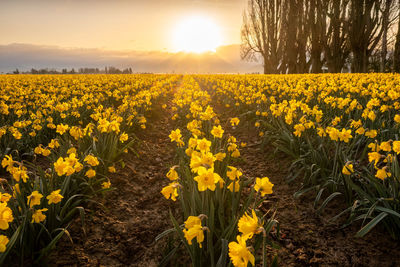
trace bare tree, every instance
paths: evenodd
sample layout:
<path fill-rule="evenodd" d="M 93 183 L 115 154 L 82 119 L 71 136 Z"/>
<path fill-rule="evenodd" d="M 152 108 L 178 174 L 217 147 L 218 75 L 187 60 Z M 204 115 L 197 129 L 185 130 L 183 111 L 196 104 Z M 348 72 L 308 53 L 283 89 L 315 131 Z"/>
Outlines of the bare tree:
<path fill-rule="evenodd" d="M 349 35 L 352 53 L 353 57 L 352 62 L 352 72 L 368 72 L 368 61 L 370 56 L 380 40 L 383 32 L 382 21 L 383 17 L 381 13 L 381 1 L 377 0 L 351 0 L 350 11 L 350 22 Z"/>
<path fill-rule="evenodd" d="M 382 12 L 382 40 L 381 49 L 380 68 L 380 72 L 385 72 L 386 66 L 387 49 L 388 45 L 388 33 L 390 22 L 390 13 L 392 6 L 392 0 L 386 0 L 384 6 L 384 8 Z"/>
<path fill-rule="evenodd" d="M 322 71 L 322 67 L 326 66 L 330 72 L 340 72 L 346 64 L 351 64 L 352 72 L 366 72 L 370 70 L 383 72 L 391 68 L 392 61 L 386 58 L 394 56 L 393 63 L 396 71 L 400 71 L 400 18 L 398 27 L 395 45 L 393 45 L 394 33 L 394 21 L 400 14 L 400 0 L 398 5 L 393 4 L 395 0 L 248 0 L 248 7 L 243 16 L 241 55 L 242 59 L 251 60 L 263 59 L 264 73 L 304 73 L 309 72 L 318 73 Z"/>
<path fill-rule="evenodd" d="M 400 72 L 400 0 L 398 2 L 397 8 L 398 10 L 398 16 L 397 18 L 398 22 L 397 29 L 396 40 L 394 50 L 393 67 L 393 71 L 396 72 Z"/>
<path fill-rule="evenodd" d="M 350 45 L 348 36 L 349 30 L 348 16 L 349 10 L 349 0 L 330 0 L 327 13 L 327 20 L 326 41 L 324 44 L 324 58 L 329 72 L 335 73 L 341 71 L 350 53 Z"/>
<path fill-rule="evenodd" d="M 310 54 L 311 66 L 311 73 L 321 73 L 324 61 L 322 56 L 327 39 L 326 29 L 327 27 L 327 14 L 329 3 L 331 1 L 315 0 L 311 0 L 310 3 L 309 19 L 309 23 L 311 30 L 311 50 Z"/>
<path fill-rule="evenodd" d="M 248 7 L 243 16 L 243 24 L 241 32 L 242 45 L 241 46 L 241 58 L 247 60 L 256 60 L 261 57 L 263 59 L 264 73 L 277 73 L 280 63 L 282 51 L 282 39 L 280 35 L 282 27 L 282 15 L 284 11 L 282 7 L 284 0 L 249 0 Z"/>

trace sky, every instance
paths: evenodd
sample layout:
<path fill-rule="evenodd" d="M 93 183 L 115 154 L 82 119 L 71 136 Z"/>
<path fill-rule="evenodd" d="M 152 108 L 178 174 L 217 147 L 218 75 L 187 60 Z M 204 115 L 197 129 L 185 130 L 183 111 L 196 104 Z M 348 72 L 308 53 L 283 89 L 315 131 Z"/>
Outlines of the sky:
<path fill-rule="evenodd" d="M 97 67 L 114 64 L 120 67 L 135 64 L 137 70 L 151 71 L 152 65 L 147 61 L 152 60 L 162 64 L 166 64 L 165 68 L 156 65 L 158 71 L 171 72 L 179 69 L 175 64 L 191 62 L 196 56 L 184 56 L 180 53 L 181 47 L 177 47 L 177 30 L 185 25 L 190 18 L 199 17 L 208 21 L 218 29 L 219 48 L 212 51 L 218 53 L 207 53 L 202 60 L 208 59 L 208 63 L 221 63 L 217 69 L 222 70 L 227 66 L 226 71 L 252 71 L 255 64 L 248 64 L 240 61 L 240 33 L 243 12 L 247 4 L 247 0 L 92 0 L 0 0 L 0 72 L 4 72 L 14 68 L 26 69 L 44 67 L 54 68 L 71 67 Z M 179 36 L 178 43 L 185 37 Z"/>
<path fill-rule="evenodd" d="M 222 45 L 236 44 L 240 43 L 240 29 L 242 21 L 242 13 L 247 1 L 242 0 L 110 0 L 0 0 L 0 44 L 22 43 L 75 48 L 98 48 L 110 50 L 141 50 L 174 51 L 172 36 L 180 23 L 190 16 L 202 16 L 211 19 L 220 28 Z"/>

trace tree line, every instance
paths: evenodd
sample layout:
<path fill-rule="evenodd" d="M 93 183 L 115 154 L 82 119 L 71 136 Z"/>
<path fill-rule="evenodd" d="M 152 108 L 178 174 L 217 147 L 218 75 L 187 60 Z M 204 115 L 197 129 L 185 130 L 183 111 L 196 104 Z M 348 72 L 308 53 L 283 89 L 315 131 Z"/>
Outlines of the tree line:
<path fill-rule="evenodd" d="M 104 69 L 94 68 L 79 68 L 76 70 L 73 68 L 69 70 L 66 68 L 61 69 L 61 71 L 54 69 L 45 68 L 39 69 L 32 68 L 30 71 L 22 72 L 21 72 L 17 69 L 11 73 L 16 74 L 21 74 L 19 73 L 28 74 L 131 74 L 133 73 L 132 68 L 128 67 L 130 68 L 121 69 L 111 66 L 109 67 L 105 67 Z"/>
<path fill-rule="evenodd" d="M 253 61 L 263 60 L 264 73 L 313 73 L 330 72 L 334 73 L 346 71 L 357 72 L 400 72 L 400 0 L 248 0 L 248 6 L 243 15 L 243 23 L 241 31 L 241 57 L 246 60 Z"/>

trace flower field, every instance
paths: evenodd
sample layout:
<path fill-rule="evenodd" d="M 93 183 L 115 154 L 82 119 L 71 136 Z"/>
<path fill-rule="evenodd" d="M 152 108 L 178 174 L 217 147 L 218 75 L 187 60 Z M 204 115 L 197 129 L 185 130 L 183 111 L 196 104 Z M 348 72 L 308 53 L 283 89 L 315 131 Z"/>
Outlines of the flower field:
<path fill-rule="evenodd" d="M 97 263 L 108 265 L 152 265 L 147 262 L 130 262 L 140 249 L 162 246 L 146 256 L 157 259 L 155 265 L 169 266 L 274 266 L 292 263 L 303 265 L 324 264 L 315 249 L 311 252 L 300 251 L 306 244 L 296 243 L 295 234 L 300 224 L 287 227 L 285 223 L 286 209 L 278 204 L 279 199 L 294 199 L 298 205 L 313 205 L 307 216 L 326 217 L 336 230 L 346 226 L 346 238 L 364 239 L 368 251 L 369 235 L 379 235 L 388 244 L 395 244 L 400 236 L 400 136 L 400 75 L 385 74 L 255 75 L 174 75 L 137 74 L 129 75 L 0 75 L 0 202 L 0 265 L 8 263 L 19 264 L 46 262 L 55 250 L 68 249 L 63 243 L 76 243 L 76 228 L 79 223 L 78 243 L 91 238 L 91 226 L 103 228 L 107 217 L 115 216 L 109 241 L 98 239 L 93 243 L 127 244 L 123 254 L 114 254 L 119 261 L 106 264 L 98 257 Z M 135 222 L 131 231 L 122 230 L 120 237 L 116 225 L 126 220 L 123 227 L 129 229 L 130 209 L 141 207 L 143 214 Z M 149 231 L 149 244 L 133 243 L 132 239 L 142 239 L 141 231 Z M 137 159 L 144 158 L 151 145 L 164 147 L 147 154 L 148 160 L 136 164 Z M 141 228 L 140 223 L 157 225 L 156 220 L 166 222 L 153 229 Z M 104 210 L 100 218 L 90 213 L 94 209 Z M 126 183 L 122 184 L 119 177 L 128 172 Z M 272 171 L 269 161 L 282 165 Z M 146 221 L 146 217 L 155 212 L 155 206 L 159 214 Z M 147 170 L 152 170 L 148 175 L 140 175 Z M 289 254 L 297 255 L 295 260 Z"/>

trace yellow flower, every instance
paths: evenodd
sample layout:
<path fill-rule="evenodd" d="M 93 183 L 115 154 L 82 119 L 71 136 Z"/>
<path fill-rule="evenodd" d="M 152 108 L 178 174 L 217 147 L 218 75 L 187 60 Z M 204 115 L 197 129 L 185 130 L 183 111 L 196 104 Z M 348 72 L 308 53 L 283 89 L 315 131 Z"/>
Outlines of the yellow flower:
<path fill-rule="evenodd" d="M 368 156 L 369 162 L 373 162 L 374 160 L 374 166 L 376 166 L 381 158 L 383 156 L 380 153 L 376 152 L 372 152 L 368 153 Z"/>
<path fill-rule="evenodd" d="M 51 153 L 52 152 L 48 149 L 43 149 L 42 151 L 42 155 L 46 157 L 50 155 Z"/>
<path fill-rule="evenodd" d="M 354 165 L 348 162 L 343 166 L 342 171 L 342 173 L 345 175 L 352 175 L 350 174 L 354 172 L 353 166 Z"/>
<path fill-rule="evenodd" d="M 43 196 L 42 194 L 37 191 L 33 191 L 27 198 L 27 203 L 30 207 L 31 209 L 33 206 L 40 205 L 41 199 Z"/>
<path fill-rule="evenodd" d="M 232 180 L 234 180 L 240 178 L 241 175 L 242 177 L 242 172 L 236 168 L 231 166 L 228 166 L 229 170 L 227 172 L 227 177 Z"/>
<path fill-rule="evenodd" d="M 247 267 L 249 262 L 254 266 L 255 262 L 255 258 L 252 254 L 248 249 L 246 243 L 246 238 L 238 235 L 237 238 L 237 242 L 230 242 L 228 246 L 229 246 L 229 255 L 233 265 L 236 267 Z"/>
<path fill-rule="evenodd" d="M 90 169 L 85 173 L 85 177 L 86 176 L 89 178 L 91 178 L 95 176 L 96 175 L 96 171 L 92 169 Z"/>
<path fill-rule="evenodd" d="M 188 147 L 193 149 L 196 148 L 198 139 L 196 138 L 190 138 L 188 142 Z"/>
<path fill-rule="evenodd" d="M 390 142 L 382 142 L 380 145 L 380 149 L 384 151 L 389 152 L 391 151 L 391 146 Z"/>
<path fill-rule="evenodd" d="M 102 118 L 98 121 L 99 125 L 97 127 L 98 131 L 99 129 L 101 133 L 104 133 L 108 131 L 110 123 L 107 119 Z"/>
<path fill-rule="evenodd" d="M 217 125 L 219 126 L 213 126 L 213 130 L 212 128 L 211 133 L 214 137 L 218 138 L 222 138 L 224 131 L 221 126 L 222 125 Z"/>
<path fill-rule="evenodd" d="M 31 223 L 36 222 L 34 223 L 39 223 L 44 221 L 46 219 L 46 215 L 45 215 L 42 213 L 48 210 L 47 208 L 45 208 L 36 210 L 35 211 L 32 216 L 32 220 Z"/>
<path fill-rule="evenodd" d="M 21 194 L 20 190 L 20 186 L 19 184 L 15 184 L 13 187 L 13 197 L 16 198 L 17 196 L 17 194 Z"/>
<path fill-rule="evenodd" d="M 2 253 L 6 251 L 6 247 L 9 242 L 9 241 L 8 237 L 4 235 L 0 235 L 0 253 Z"/>
<path fill-rule="evenodd" d="M 254 210 L 252 210 L 252 216 L 248 215 L 247 213 L 243 215 L 240 219 L 238 223 L 238 228 L 239 232 L 241 232 L 243 237 L 246 239 L 250 239 L 254 236 L 252 235 L 262 232 L 262 226 L 259 222 L 258 218 Z"/>
<path fill-rule="evenodd" d="M 0 191 L 0 202 L 8 202 L 12 196 L 10 194 L 6 193 L 1 193 Z"/>
<path fill-rule="evenodd" d="M 68 155 L 73 154 L 77 154 L 76 148 L 72 147 L 68 149 L 67 152 Z"/>
<path fill-rule="evenodd" d="M 93 167 L 99 165 L 99 163 L 98 158 L 92 155 L 87 155 L 84 160 L 84 162 L 86 162 Z"/>
<path fill-rule="evenodd" d="M 338 141 L 340 133 L 340 131 L 335 128 L 331 127 L 327 129 L 326 128 L 327 133 L 328 133 L 331 140 L 334 141 Z"/>
<path fill-rule="evenodd" d="M 76 140 L 78 140 L 83 137 L 83 133 L 82 129 L 76 126 L 74 126 L 70 128 L 69 132 L 72 137 Z"/>
<path fill-rule="evenodd" d="M 233 117 L 230 121 L 231 125 L 233 126 L 237 126 L 239 124 L 240 120 L 236 117 L 234 119 Z"/>
<path fill-rule="evenodd" d="M 122 143 L 128 140 L 128 133 L 127 135 L 124 131 L 120 136 L 119 141 L 120 139 L 121 144 Z"/>
<path fill-rule="evenodd" d="M 178 174 L 175 170 L 175 167 L 171 167 L 166 176 L 169 180 L 173 181 L 178 179 L 179 178 Z"/>
<path fill-rule="evenodd" d="M 83 164 L 79 163 L 81 162 L 76 162 L 73 167 L 75 172 L 80 172 L 83 168 Z"/>
<path fill-rule="evenodd" d="M 27 173 L 26 168 L 24 166 L 20 166 L 17 168 L 12 168 L 10 171 L 10 172 L 15 180 L 18 182 L 19 182 L 21 178 L 25 184 L 26 182 L 29 177 Z"/>
<path fill-rule="evenodd" d="M 109 168 L 108 166 L 108 171 L 111 173 L 115 173 L 116 172 L 116 168 L 114 166 L 110 166 Z"/>
<path fill-rule="evenodd" d="M 199 218 L 195 216 L 189 216 L 187 220 L 185 222 L 185 228 L 187 228 L 183 230 L 184 235 L 189 245 L 192 245 L 192 240 L 195 238 L 200 247 L 202 247 L 202 244 L 201 244 L 204 240 L 204 236 L 203 229 L 200 218 Z"/>
<path fill-rule="evenodd" d="M 42 154 L 43 148 L 41 146 L 38 146 L 34 149 L 34 153 L 37 154 Z"/>
<path fill-rule="evenodd" d="M 377 169 L 377 171 L 375 175 L 375 177 L 380 178 L 378 179 L 384 180 L 386 178 L 391 176 L 391 173 L 386 171 L 386 167 L 385 167 L 381 169 Z"/>
<path fill-rule="evenodd" d="M 341 132 L 339 133 L 339 137 L 340 141 L 345 141 L 343 142 L 348 143 L 350 138 L 354 137 L 351 134 L 351 129 L 347 130 L 343 128 Z"/>
<path fill-rule="evenodd" d="M 379 152 L 380 150 L 380 146 L 376 143 L 370 143 L 368 146 L 368 148 L 370 148 L 372 152 Z"/>
<path fill-rule="evenodd" d="M 52 148 L 50 149 L 58 148 L 60 145 L 56 139 L 52 139 L 50 143 L 49 142 L 48 147 Z"/>
<path fill-rule="evenodd" d="M 205 138 L 204 138 L 200 140 L 198 140 L 197 145 L 197 149 L 201 151 L 202 152 L 208 152 L 210 149 L 211 145 L 211 141 L 209 141 Z"/>
<path fill-rule="evenodd" d="M 366 132 L 365 131 L 365 136 L 369 137 L 370 138 L 375 138 L 377 135 L 377 131 L 375 130 L 370 130 Z"/>
<path fill-rule="evenodd" d="M 108 181 L 106 181 L 102 183 L 102 187 L 103 189 L 107 189 L 111 187 L 111 183 L 108 179 Z"/>
<path fill-rule="evenodd" d="M 238 149 L 236 149 L 236 150 L 232 152 L 231 156 L 234 158 L 238 158 L 240 155 L 240 153 Z"/>
<path fill-rule="evenodd" d="M 199 167 L 198 172 L 198 176 L 194 177 L 194 180 L 198 182 L 198 190 L 200 191 L 204 191 L 208 189 L 212 191 L 214 191 L 216 186 L 214 185 L 217 183 L 221 180 L 221 178 L 216 172 L 215 174 L 213 168 L 207 169 L 203 167 Z"/>
<path fill-rule="evenodd" d="M 397 113 L 394 117 L 394 121 L 397 123 L 400 123 L 400 115 L 398 114 Z"/>
<path fill-rule="evenodd" d="M 267 177 L 260 178 L 256 178 L 256 183 L 254 187 L 254 188 L 258 193 L 260 190 L 261 196 L 265 196 L 267 194 L 272 194 L 273 192 L 272 188 L 274 185 L 270 182 L 268 177 Z"/>
<path fill-rule="evenodd" d="M 317 130 L 317 134 L 321 137 L 327 136 L 326 135 L 326 133 L 324 129 L 320 127 L 318 127 Z"/>
<path fill-rule="evenodd" d="M 170 136 L 169 134 L 169 138 L 171 139 L 171 142 L 179 142 L 182 136 L 181 133 L 180 129 L 176 129 L 175 131 L 171 131 Z"/>
<path fill-rule="evenodd" d="M 374 121 L 376 117 L 376 113 L 375 115 L 374 111 L 370 111 L 368 114 L 368 118 L 372 121 Z"/>
<path fill-rule="evenodd" d="M 397 154 L 399 154 L 400 152 L 400 141 L 393 141 L 393 151 Z"/>
<path fill-rule="evenodd" d="M 13 217 L 12 210 L 8 207 L 6 202 L 2 202 L 1 204 L 0 202 L 0 228 L 1 230 L 5 230 L 9 228 L 9 223 L 13 221 L 14 218 Z"/>
<path fill-rule="evenodd" d="M 220 153 L 215 154 L 215 157 L 217 161 L 221 161 L 222 162 L 226 156 L 226 153 L 218 152 Z"/>
<path fill-rule="evenodd" d="M 70 155 L 64 159 L 70 167 L 72 167 L 76 164 L 78 163 L 78 159 L 76 158 L 76 154 L 74 153 L 70 153 L 72 154 L 68 154 Z"/>
<path fill-rule="evenodd" d="M 61 156 L 54 164 L 54 168 L 57 173 L 58 176 L 61 176 L 65 174 L 69 166 L 68 162 L 64 161 L 64 160 Z"/>
<path fill-rule="evenodd" d="M 171 198 L 171 200 L 176 201 L 176 197 L 178 197 L 178 192 L 177 188 L 179 187 L 179 183 L 173 182 L 163 188 L 161 191 L 161 192 L 164 196 L 167 199 Z"/>
<path fill-rule="evenodd" d="M 57 190 L 56 190 L 52 192 L 51 193 L 51 194 L 46 197 L 48 199 L 48 203 L 49 205 L 53 203 L 56 204 L 60 202 L 63 198 L 63 197 L 60 193 L 61 190 L 59 189 Z"/>
<path fill-rule="evenodd" d="M 295 130 L 294 135 L 298 137 L 301 137 L 302 132 L 305 131 L 305 128 L 303 124 L 296 124 L 294 127 Z"/>
<path fill-rule="evenodd" d="M 356 132 L 357 134 L 362 135 L 365 133 L 365 129 L 362 127 L 361 127 L 357 129 Z"/>
<path fill-rule="evenodd" d="M 62 135 L 69 129 L 69 126 L 68 125 L 60 124 L 58 126 L 57 124 L 56 132 Z"/>
<path fill-rule="evenodd" d="M 233 181 L 233 183 L 232 181 L 228 187 L 228 188 L 231 192 L 235 191 L 233 192 L 238 192 L 240 188 L 240 185 L 238 181 Z M 223 181 L 222 179 L 221 181 Z"/>
<path fill-rule="evenodd" d="M 10 171 L 13 167 L 14 162 L 12 157 L 11 155 L 7 155 L 3 158 L 2 162 L 2 166 L 4 169 L 5 167 L 7 171 Z"/>

